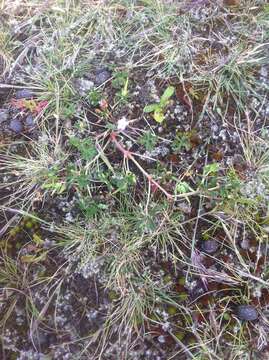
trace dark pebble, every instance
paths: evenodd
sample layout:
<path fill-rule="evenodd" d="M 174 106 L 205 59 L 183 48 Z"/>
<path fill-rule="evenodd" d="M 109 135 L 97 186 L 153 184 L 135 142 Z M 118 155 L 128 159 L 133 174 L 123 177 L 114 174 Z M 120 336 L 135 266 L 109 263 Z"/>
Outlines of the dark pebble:
<path fill-rule="evenodd" d="M 111 73 L 106 69 L 101 69 L 96 72 L 94 81 L 97 86 L 101 85 L 102 84 L 107 81 L 111 77 Z"/>
<path fill-rule="evenodd" d="M 16 133 L 18 133 L 22 132 L 23 128 L 21 121 L 17 119 L 15 119 L 10 122 L 10 126 L 9 126 L 12 131 Z"/>
<path fill-rule="evenodd" d="M 16 93 L 16 99 L 29 99 L 33 98 L 34 94 L 31 90 L 27 89 L 21 89 L 23 90 L 18 90 Z"/>
<path fill-rule="evenodd" d="M 3 121 L 4 122 L 8 120 L 8 116 L 9 114 L 7 109 L 0 109 L 0 125 Z"/>
<path fill-rule="evenodd" d="M 219 248 L 219 243 L 215 240 L 205 240 L 207 241 L 202 241 L 201 245 L 201 249 L 205 252 L 209 254 L 212 254 L 216 252 Z"/>
<path fill-rule="evenodd" d="M 236 310 L 237 315 L 240 320 L 251 321 L 256 320 L 258 317 L 258 313 L 254 306 L 248 305 L 241 305 L 237 307 L 237 312 Z"/>
<path fill-rule="evenodd" d="M 28 115 L 25 120 L 25 123 L 27 127 L 32 127 L 36 124 L 34 124 L 34 120 L 32 115 Z"/>

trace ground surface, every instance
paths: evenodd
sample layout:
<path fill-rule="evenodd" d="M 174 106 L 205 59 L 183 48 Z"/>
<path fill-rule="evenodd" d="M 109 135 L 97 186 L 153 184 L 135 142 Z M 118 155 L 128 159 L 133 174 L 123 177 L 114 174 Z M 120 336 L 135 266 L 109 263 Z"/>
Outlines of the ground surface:
<path fill-rule="evenodd" d="M 0 301 L 1 359 L 11 360 L 124 359 L 195 359 L 200 360 L 269 359 L 269 300 L 269 211 L 269 105 L 268 98 L 269 76 L 269 8 L 266 0 L 182 1 L 140 0 L 104 1 L 2 1 L 0 5 L 0 236 Z"/>

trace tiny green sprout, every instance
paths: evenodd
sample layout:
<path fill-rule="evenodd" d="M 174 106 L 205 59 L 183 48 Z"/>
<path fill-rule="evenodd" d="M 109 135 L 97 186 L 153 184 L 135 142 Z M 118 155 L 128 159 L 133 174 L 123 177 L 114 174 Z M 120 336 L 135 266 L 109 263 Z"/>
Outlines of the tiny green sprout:
<path fill-rule="evenodd" d="M 91 139 L 87 138 L 85 139 L 81 139 L 77 137 L 74 136 L 69 138 L 69 143 L 73 146 L 78 150 L 80 154 L 82 159 L 86 161 L 90 161 L 91 160 L 96 156 L 97 152 L 95 147 Z"/>
<path fill-rule="evenodd" d="M 167 310 L 168 314 L 172 316 L 177 314 L 178 310 L 175 306 L 169 306 Z"/>
<path fill-rule="evenodd" d="M 223 319 L 227 321 L 229 321 L 231 319 L 231 315 L 227 312 L 226 311 L 223 315 Z"/>
<path fill-rule="evenodd" d="M 75 104 L 71 103 L 69 104 L 65 104 L 62 109 L 62 115 L 64 119 L 69 119 L 67 118 L 73 117 L 76 111 L 76 109 Z"/>
<path fill-rule="evenodd" d="M 176 136 L 171 145 L 172 149 L 175 153 L 179 153 L 182 149 L 184 149 L 188 152 L 191 148 L 191 144 L 190 139 L 191 134 L 189 133 L 177 133 Z"/>
<path fill-rule="evenodd" d="M 31 229 L 33 227 L 33 223 L 29 220 L 25 223 L 25 227 L 28 229 Z"/>
<path fill-rule="evenodd" d="M 216 174 L 219 170 L 220 167 L 218 163 L 211 163 L 213 164 L 208 164 L 204 166 L 203 171 L 204 176 L 212 175 Z"/>
<path fill-rule="evenodd" d="M 174 334 L 177 339 L 181 341 L 181 339 L 182 341 L 185 336 L 185 333 L 183 332 L 178 331 Z"/>
<path fill-rule="evenodd" d="M 153 117 L 158 123 L 162 123 L 165 117 L 164 113 L 166 108 L 168 105 L 171 97 L 173 96 L 175 89 L 173 86 L 168 86 L 161 97 L 159 102 L 147 105 L 144 108 L 144 112 L 147 113 L 153 113 Z"/>
<path fill-rule="evenodd" d="M 112 87 L 117 90 L 123 89 L 128 87 L 128 76 L 129 76 L 128 72 L 124 71 L 120 71 L 118 72 L 114 72 L 113 77 L 112 83 Z"/>
<path fill-rule="evenodd" d="M 117 105 L 124 105 L 128 102 L 129 96 L 129 88 L 128 90 L 129 82 L 129 77 L 127 77 L 122 85 L 121 89 L 120 90 L 116 92 L 116 94 L 115 98 L 117 102 Z M 123 78 L 122 80 L 124 80 Z"/>
<path fill-rule="evenodd" d="M 129 79 L 128 76 L 123 87 L 121 91 L 121 96 L 125 98 L 128 96 L 128 87 Z"/>
<path fill-rule="evenodd" d="M 183 181 L 176 183 L 176 185 L 175 190 L 176 194 L 182 194 L 194 191 L 187 182 Z"/>
<path fill-rule="evenodd" d="M 146 131 L 138 140 L 138 141 L 141 145 L 145 146 L 146 150 L 148 151 L 152 151 L 156 145 L 158 141 L 158 140 L 157 136 L 153 133 L 149 131 Z"/>
<path fill-rule="evenodd" d="M 89 92 L 87 97 L 91 105 L 95 107 L 98 106 L 100 101 L 101 101 L 102 97 L 102 93 L 98 90 L 94 89 Z"/>

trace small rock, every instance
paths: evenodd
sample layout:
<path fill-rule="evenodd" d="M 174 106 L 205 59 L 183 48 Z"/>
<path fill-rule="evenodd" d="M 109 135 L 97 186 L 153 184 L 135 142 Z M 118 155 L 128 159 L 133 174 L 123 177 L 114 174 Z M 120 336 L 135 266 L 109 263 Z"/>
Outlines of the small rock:
<path fill-rule="evenodd" d="M 242 320 L 249 321 L 253 321 L 257 319 L 258 317 L 258 313 L 254 306 L 248 305 L 239 305 L 236 312 L 239 319 Z"/>
<path fill-rule="evenodd" d="M 81 96 L 83 96 L 87 95 L 89 91 L 94 89 L 94 83 L 92 81 L 80 78 L 81 79 L 76 79 L 74 82 L 74 86 L 75 88 Z"/>
<path fill-rule="evenodd" d="M 158 338 L 158 340 L 161 344 L 165 343 L 165 337 L 162 335 L 161 334 Z"/>
<path fill-rule="evenodd" d="M 219 243 L 215 240 L 207 240 L 202 242 L 201 247 L 203 251 L 209 254 L 212 254 L 216 252 L 219 248 Z"/>
<path fill-rule="evenodd" d="M 9 114 L 7 109 L 0 109 L 0 124 L 8 120 L 8 116 Z"/>
<path fill-rule="evenodd" d="M 30 114 L 26 117 L 25 122 L 26 126 L 31 128 L 32 127 L 35 125 L 34 122 L 33 116 Z"/>
<path fill-rule="evenodd" d="M 21 121 L 17 119 L 15 119 L 10 122 L 10 126 L 9 126 L 12 131 L 16 133 L 18 133 L 22 132 L 23 128 Z"/>
<path fill-rule="evenodd" d="M 106 69 L 101 69 L 96 72 L 94 81 L 97 86 L 99 86 L 101 85 L 109 79 L 111 78 L 111 73 Z"/>
<path fill-rule="evenodd" d="M 21 89 L 23 90 L 18 90 L 16 93 L 16 99 L 30 99 L 34 97 L 34 93 L 31 90 L 27 89 Z"/>

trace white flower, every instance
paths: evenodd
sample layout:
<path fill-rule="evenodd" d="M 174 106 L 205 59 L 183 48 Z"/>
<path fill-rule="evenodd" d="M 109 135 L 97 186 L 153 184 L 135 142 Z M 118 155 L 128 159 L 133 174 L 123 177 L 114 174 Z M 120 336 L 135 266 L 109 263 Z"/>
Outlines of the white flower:
<path fill-rule="evenodd" d="M 127 119 L 125 118 L 127 117 L 124 117 L 118 120 L 118 122 L 117 127 L 118 131 L 122 131 L 125 130 L 129 123 Z"/>

